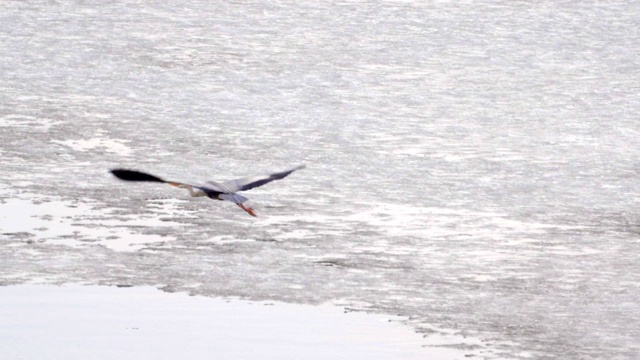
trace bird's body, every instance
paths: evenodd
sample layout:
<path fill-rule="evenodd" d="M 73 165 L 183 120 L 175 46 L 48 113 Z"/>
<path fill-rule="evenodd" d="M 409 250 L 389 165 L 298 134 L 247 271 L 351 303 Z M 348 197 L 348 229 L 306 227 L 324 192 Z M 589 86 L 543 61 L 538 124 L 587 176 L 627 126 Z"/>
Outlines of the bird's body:
<path fill-rule="evenodd" d="M 252 176 L 233 180 L 222 183 L 210 181 L 200 185 L 193 185 L 179 182 L 167 181 L 153 175 L 133 170 L 121 169 L 115 169 L 111 170 L 112 174 L 121 180 L 130 181 L 158 182 L 167 184 L 188 190 L 191 197 L 201 197 L 206 196 L 212 199 L 229 201 L 233 202 L 252 216 L 256 216 L 254 210 L 243 204 L 249 200 L 236 192 L 249 190 L 263 185 L 275 180 L 282 179 L 297 170 L 302 169 L 306 166 L 302 165 L 285 171 L 262 175 Z"/>

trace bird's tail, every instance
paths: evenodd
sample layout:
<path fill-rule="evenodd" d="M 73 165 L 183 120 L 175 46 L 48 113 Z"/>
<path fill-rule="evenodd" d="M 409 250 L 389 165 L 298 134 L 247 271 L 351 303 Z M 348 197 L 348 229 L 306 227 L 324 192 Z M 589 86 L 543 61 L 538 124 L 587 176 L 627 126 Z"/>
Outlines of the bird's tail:
<path fill-rule="evenodd" d="M 221 194 L 219 197 L 220 199 L 230 201 L 235 203 L 236 204 L 242 204 L 248 201 L 249 199 L 238 194 L 232 193 L 230 194 Z"/>

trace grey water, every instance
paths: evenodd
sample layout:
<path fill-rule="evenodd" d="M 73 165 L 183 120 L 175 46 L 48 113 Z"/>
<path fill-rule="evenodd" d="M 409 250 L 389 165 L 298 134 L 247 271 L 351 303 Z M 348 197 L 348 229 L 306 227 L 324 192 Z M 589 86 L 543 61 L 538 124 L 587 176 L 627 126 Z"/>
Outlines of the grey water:
<path fill-rule="evenodd" d="M 229 1 L 154 2 L 141 0 L 110 3 L 87 1 L 6 1 L 0 7 L 0 285 L 29 282 L 146 285 L 195 294 L 305 303 L 340 302 L 350 309 L 402 315 L 415 330 L 429 335 L 443 329 L 482 340 L 482 345 L 459 345 L 478 358 L 634 359 L 640 354 L 640 3 L 620 1 Z M 188 197 L 182 190 L 163 186 L 122 184 L 108 174 L 110 167 L 130 167 L 178 181 L 222 180 L 300 165 L 308 167 L 285 179 L 245 193 L 253 202 L 259 218 L 252 218 L 233 205 Z M 110 245 L 124 239 L 138 245 L 125 251 Z"/>

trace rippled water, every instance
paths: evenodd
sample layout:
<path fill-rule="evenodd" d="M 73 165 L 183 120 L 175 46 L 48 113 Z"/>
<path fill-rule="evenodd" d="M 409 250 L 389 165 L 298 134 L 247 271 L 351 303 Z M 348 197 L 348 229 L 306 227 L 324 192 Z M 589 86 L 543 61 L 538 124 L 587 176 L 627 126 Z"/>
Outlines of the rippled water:
<path fill-rule="evenodd" d="M 640 118 L 640 5 L 633 2 L 480 1 L 466 2 L 229 2 L 189 1 L 171 5 L 142 0 L 114 4 L 62 1 L 0 3 L 0 231 L 0 283 L 9 284 L 29 281 L 148 285 L 200 294 L 317 303 L 331 300 L 352 308 L 409 316 L 409 324 L 427 335 L 445 329 L 484 340 L 482 345 L 458 344 L 485 358 L 625 359 L 640 356 L 640 214 Z M 118 183 L 106 171 L 113 167 L 133 167 L 179 181 L 224 180 L 303 163 L 308 167 L 282 181 L 248 192 L 260 217 L 253 219 L 233 205 L 189 198 L 176 188 Z"/>

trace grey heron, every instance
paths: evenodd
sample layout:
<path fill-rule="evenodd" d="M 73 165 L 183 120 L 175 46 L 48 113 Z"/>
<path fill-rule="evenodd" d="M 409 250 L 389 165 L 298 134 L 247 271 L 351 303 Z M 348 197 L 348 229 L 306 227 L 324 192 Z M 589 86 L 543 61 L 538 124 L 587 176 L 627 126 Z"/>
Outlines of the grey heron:
<path fill-rule="evenodd" d="M 154 175 L 134 170 L 124 169 L 114 169 L 110 170 L 113 175 L 122 180 L 128 181 L 145 182 L 154 182 L 165 183 L 180 188 L 186 189 L 192 197 L 199 197 L 206 196 L 212 199 L 231 201 L 248 213 L 253 216 L 257 216 L 254 209 L 243 204 L 249 200 L 236 192 L 249 190 L 266 184 L 272 181 L 282 179 L 297 170 L 305 168 L 305 165 L 301 165 L 288 170 L 262 175 L 251 176 L 220 183 L 221 182 L 208 181 L 201 185 L 194 185 L 172 181 L 168 181 Z"/>

